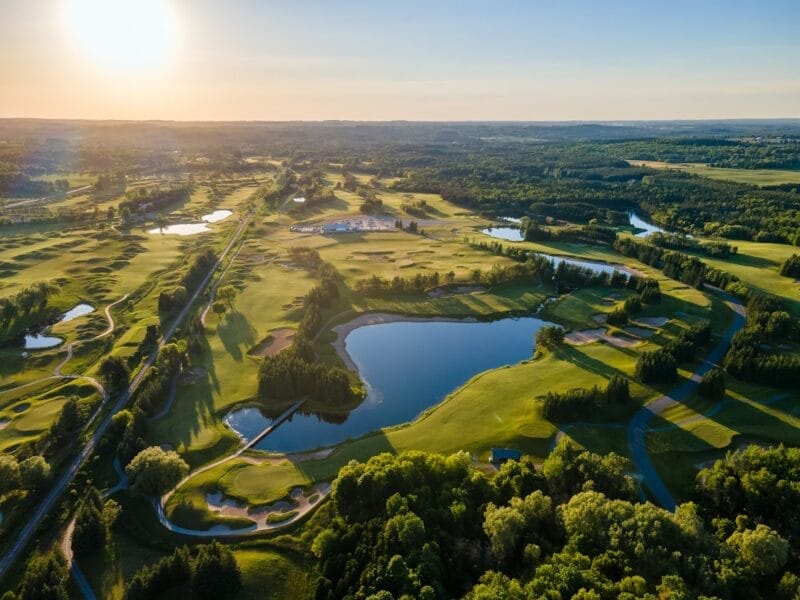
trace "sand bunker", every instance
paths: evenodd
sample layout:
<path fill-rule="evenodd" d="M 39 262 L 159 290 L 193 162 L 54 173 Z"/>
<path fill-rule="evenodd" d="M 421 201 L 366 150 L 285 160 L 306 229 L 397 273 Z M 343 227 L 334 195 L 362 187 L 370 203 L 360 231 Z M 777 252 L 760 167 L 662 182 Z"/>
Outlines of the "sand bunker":
<path fill-rule="evenodd" d="M 605 313 L 596 313 L 591 317 L 595 322 L 603 324 L 607 322 L 607 314 Z"/>
<path fill-rule="evenodd" d="M 636 323 L 652 327 L 663 327 L 670 319 L 666 317 L 642 317 L 636 319 Z"/>
<path fill-rule="evenodd" d="M 565 335 L 565 341 L 572 345 L 579 346 L 598 341 L 601 341 L 617 347 L 631 347 L 642 342 L 638 340 L 622 336 L 611 336 L 607 334 L 605 328 L 597 328 L 595 329 L 588 329 L 569 333 Z"/>
<path fill-rule="evenodd" d="M 0 418 L 0 430 L 2 430 L 6 428 L 10 422 L 12 420 L 8 417 L 4 417 Z"/>
<path fill-rule="evenodd" d="M 651 329 L 649 329 L 638 327 L 631 326 L 623 328 L 625 332 L 636 337 L 642 338 L 646 339 L 654 335 L 655 331 Z"/>
<path fill-rule="evenodd" d="M 295 335 L 295 330 L 290 328 L 282 328 L 271 331 L 267 338 L 247 352 L 249 356 L 273 356 L 290 346 Z"/>
<path fill-rule="evenodd" d="M 320 483 L 312 486 L 308 496 L 302 488 L 294 488 L 289 495 L 290 500 L 281 500 L 265 506 L 255 507 L 250 507 L 226 496 L 221 492 L 214 492 L 206 495 L 206 500 L 209 510 L 225 517 L 243 518 L 254 522 L 256 530 L 263 530 L 279 528 L 287 525 L 301 518 L 324 499 L 331 492 L 331 485 L 327 483 Z"/>

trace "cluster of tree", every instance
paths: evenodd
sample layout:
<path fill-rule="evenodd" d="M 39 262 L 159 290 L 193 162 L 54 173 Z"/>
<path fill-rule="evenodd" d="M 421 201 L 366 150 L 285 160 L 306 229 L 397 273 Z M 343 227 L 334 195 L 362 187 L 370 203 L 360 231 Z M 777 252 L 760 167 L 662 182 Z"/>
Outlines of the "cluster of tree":
<path fill-rule="evenodd" d="M 523 219 L 522 230 L 525 241 L 558 241 L 606 245 L 611 245 L 616 239 L 617 235 L 615 230 L 607 227 L 603 227 L 592 223 L 578 227 L 568 227 L 553 229 L 542 227 L 532 220 Z"/>
<path fill-rule="evenodd" d="M 53 548 L 45 552 L 34 554 L 27 564 L 22 578 L 16 590 L 9 589 L 2 595 L 2 600 L 69 600 L 70 596 L 69 585 L 70 573 L 65 559 L 59 550 Z"/>
<path fill-rule="evenodd" d="M 404 225 L 402 219 L 396 219 L 395 222 L 395 227 L 396 229 L 405 231 L 409 233 L 416 234 L 424 235 L 424 231 L 420 229 L 416 221 L 409 221 L 407 225 Z"/>
<path fill-rule="evenodd" d="M 564 343 L 565 335 L 564 329 L 562 327 L 555 325 L 547 325 L 537 330 L 535 337 L 535 347 L 537 352 L 543 349 L 554 350 Z"/>
<path fill-rule="evenodd" d="M 611 406 L 624 406 L 630 403 L 631 398 L 628 379 L 615 375 L 609 381 L 605 388 L 601 388 L 595 385 L 591 388 L 577 388 L 560 393 L 548 392 L 542 402 L 542 415 L 547 419 L 554 422 L 560 422 L 571 420 L 593 418 L 601 415 Z"/>
<path fill-rule="evenodd" d="M 556 203 L 540 202 L 534 202 L 528 208 L 529 213 L 539 220 L 543 218 L 547 220 L 556 219 L 577 223 L 603 222 L 613 225 L 625 225 L 630 223 L 626 211 L 616 210 L 582 202 L 560 202 Z"/>
<path fill-rule="evenodd" d="M 295 194 L 305 198 L 305 202 L 301 204 L 292 203 L 291 212 L 296 213 L 303 212 L 315 206 L 335 199 L 335 191 L 326 185 L 324 172 L 317 168 L 308 168 L 304 165 L 293 165 L 295 171 L 305 171 L 301 173 L 289 171 L 287 175 L 289 180 L 290 189 L 294 190 Z"/>
<path fill-rule="evenodd" d="M 785 340 L 800 341 L 800 324 L 787 311 L 782 301 L 777 297 L 751 292 L 747 302 L 747 325 L 733 336 L 730 347 L 724 359 L 723 364 L 728 372 L 739 379 L 772 385 L 795 387 L 800 386 L 800 358 L 791 353 L 777 352 L 771 348 Z"/>
<path fill-rule="evenodd" d="M 242 586 L 240 569 L 231 550 L 214 540 L 211 544 L 189 547 L 185 546 L 177 548 L 172 554 L 163 558 L 156 563 L 142 568 L 132 578 L 125 591 L 126 600 L 148 600 L 159 597 L 173 597 L 194 598 L 198 600 L 222 600 L 236 597 Z"/>
<path fill-rule="evenodd" d="M 101 363 L 98 372 L 101 380 L 105 388 L 110 391 L 118 390 L 125 386 L 129 382 L 130 370 L 127 361 L 118 355 L 108 355 Z M 148 326 L 148 329 L 153 326 Z"/>
<path fill-rule="evenodd" d="M 61 408 L 55 420 L 52 424 L 47 434 L 43 439 L 44 443 L 51 449 L 59 449 L 65 447 L 73 438 L 73 436 L 81 430 L 87 421 L 89 416 L 89 407 L 86 403 L 80 402 L 76 396 L 70 396 Z"/>
<path fill-rule="evenodd" d="M 146 447 L 145 439 L 148 429 L 148 417 L 153 416 L 157 410 L 168 398 L 174 381 L 186 363 L 185 353 L 175 344 L 166 344 L 161 348 L 154 364 L 136 390 L 131 411 L 121 411 L 114 416 L 112 431 L 119 438 L 118 453 L 123 464 L 127 464 L 135 455 Z"/>
<path fill-rule="evenodd" d="M 282 352 L 264 358 L 259 368 L 258 391 L 262 398 L 285 400 L 307 396 L 316 402 L 329 405 L 339 405 L 347 403 L 354 398 L 355 393 L 351 386 L 348 374 L 342 369 L 316 362 L 316 355 L 311 342 L 322 324 L 322 311 L 331 306 L 339 297 L 338 274 L 333 266 L 323 260 L 315 249 L 303 247 L 290 248 L 290 255 L 294 263 L 301 265 L 315 273 L 319 283 L 306 294 L 303 301 L 303 316 L 291 346 Z"/>
<path fill-rule="evenodd" d="M 427 216 L 429 208 L 427 201 L 424 199 L 412 199 L 401 203 L 401 210 L 407 214 L 420 218 L 424 218 Z"/>
<path fill-rule="evenodd" d="M 109 530 L 117 520 L 121 512 L 121 506 L 113 500 L 105 500 L 99 491 L 94 486 L 89 486 L 79 503 L 76 513 L 71 545 L 74 555 L 79 559 L 97 553 L 103 549 L 109 536 Z"/>
<path fill-rule="evenodd" d="M 705 280 L 707 266 L 700 260 L 682 253 L 665 249 L 645 242 L 641 242 L 628 238 L 618 238 L 614 244 L 614 249 L 626 256 L 635 258 L 639 261 L 662 270 L 667 277 L 678 280 L 697 288 L 701 288 Z"/>
<path fill-rule="evenodd" d="M 383 213 L 383 204 L 382 200 L 373 194 L 366 196 L 361 204 L 360 203 L 359 209 L 361 213 L 372 215 Z"/>
<path fill-rule="evenodd" d="M 147 496 L 161 496 L 171 489 L 189 473 L 189 465 L 174 451 L 167 451 L 157 446 L 151 446 L 140 451 L 125 467 L 125 472 L 132 490 Z"/>
<path fill-rule="evenodd" d="M 647 242 L 659 247 L 684 251 L 691 251 L 705 254 L 714 257 L 727 258 L 738 251 L 737 246 L 732 246 L 726 242 L 713 241 L 707 242 L 701 242 L 695 238 L 678 234 L 655 232 L 648 236 Z"/>
<path fill-rule="evenodd" d="M 272 398 L 281 400 L 296 399 L 307 395 L 316 402 L 333 406 L 347 403 L 355 396 L 348 375 L 343 369 L 309 361 L 307 357 L 302 355 L 294 343 L 290 348 L 272 356 L 265 357 L 259 369 L 258 380 L 259 395 L 264 398 Z"/>
<path fill-rule="evenodd" d="M 543 598 L 776 598 L 790 600 L 800 591 L 800 580 L 790 548 L 798 542 L 790 536 L 798 521 L 792 507 L 800 490 L 789 466 L 773 467 L 774 478 L 753 477 L 763 465 L 741 460 L 734 474 L 729 465 L 715 465 L 713 478 L 706 470 L 698 478 L 702 505 L 685 503 L 672 512 L 636 500 L 634 483 L 625 473 L 625 461 L 616 455 L 598 456 L 561 442 L 539 468 L 527 460 L 506 463 L 494 477 L 472 469 L 469 455 L 459 454 L 448 457 L 412 452 L 379 455 L 364 463 L 353 462 L 342 468 L 332 487 L 332 522 L 315 538 L 312 549 L 318 559 L 321 576 L 316 589 L 316 598 L 431 598 L 465 597 L 473 600 Z M 777 504 L 768 500 L 783 484 L 791 487 Z"/>
<path fill-rule="evenodd" d="M 368 297 L 391 296 L 409 294 L 421 294 L 432 288 L 438 287 L 443 279 L 437 271 L 429 273 L 418 273 L 413 276 L 407 277 L 395 276 L 390 280 L 374 275 L 369 278 L 356 281 L 354 290 L 357 294 Z"/>
<path fill-rule="evenodd" d="M 177 285 L 160 293 L 158 299 L 158 310 L 161 315 L 171 315 L 183 308 L 188 298 L 188 291 L 196 288 L 214 267 L 218 258 L 212 249 L 207 248 L 195 257 L 186 272 L 182 277 Z"/>
<path fill-rule="evenodd" d="M 92 187 L 93 194 L 97 197 L 104 197 L 124 193 L 127 185 L 127 179 L 124 172 L 120 171 L 112 173 L 100 173 Z"/>
<path fill-rule="evenodd" d="M 725 398 L 726 390 L 725 375 L 723 370 L 717 367 L 714 367 L 704 375 L 698 386 L 698 393 L 705 398 L 714 401 L 719 401 Z"/>
<path fill-rule="evenodd" d="M 27 329 L 35 326 L 40 327 L 48 324 L 56 318 L 58 314 L 56 310 L 47 304 L 53 295 L 58 294 L 59 287 L 48 282 L 39 282 L 24 289 L 11 296 L 0 299 L 0 340 L 15 338 Z"/>
<path fill-rule="evenodd" d="M 159 212 L 173 205 L 189 201 L 191 190 L 189 186 L 179 186 L 172 188 L 165 189 L 155 188 L 138 188 L 127 193 L 125 199 L 119 203 L 118 208 L 121 214 L 124 209 L 130 215 L 140 213 L 155 212 Z"/>
<path fill-rule="evenodd" d="M 662 348 L 652 351 L 642 353 L 638 359 L 635 368 L 635 376 L 644 383 L 669 383 L 675 380 L 677 373 L 677 367 L 679 363 L 693 360 L 697 349 L 710 343 L 712 333 L 710 323 L 704 322 L 693 326 L 682 332 Z"/>
<path fill-rule="evenodd" d="M 800 518 L 797 508 L 800 498 L 800 449 L 781 446 L 765 448 L 754 445 L 741 450 L 728 453 L 723 460 L 716 461 L 714 465 L 701 471 L 697 476 L 697 499 L 710 515 L 714 515 L 722 521 L 725 528 L 730 531 L 736 527 L 740 515 L 747 515 L 750 522 L 768 526 L 789 541 L 793 549 L 800 548 Z M 762 560 L 771 560 L 767 548 L 763 548 Z"/>
<path fill-rule="evenodd" d="M 785 260 L 781 267 L 780 273 L 782 276 L 789 277 L 793 279 L 800 279 L 800 255 L 796 254 L 793 254 Z"/>
<path fill-rule="evenodd" d="M 45 490 L 51 478 L 51 467 L 42 456 L 34 455 L 20 461 L 13 454 L 0 453 L 0 497 L 6 494 L 14 492 L 25 491 L 35 495 Z"/>

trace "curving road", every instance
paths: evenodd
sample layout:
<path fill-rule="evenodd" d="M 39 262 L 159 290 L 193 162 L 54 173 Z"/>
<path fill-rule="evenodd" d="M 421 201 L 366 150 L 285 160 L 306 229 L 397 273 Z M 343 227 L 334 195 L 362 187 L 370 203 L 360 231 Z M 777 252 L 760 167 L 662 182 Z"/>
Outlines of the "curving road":
<path fill-rule="evenodd" d="M 9 569 L 22 552 L 45 517 L 50 513 L 81 467 L 92 454 L 111 423 L 112 416 L 126 406 L 131 396 L 136 390 L 157 359 L 159 350 L 170 341 L 176 330 L 184 321 L 195 302 L 205 290 L 214 274 L 237 241 L 252 218 L 252 213 L 248 213 L 241 221 L 230 240 L 215 263 L 189 298 L 173 322 L 165 332 L 157 347 L 144 363 L 110 411 L 106 415 L 78 454 L 53 484 L 50 490 L 42 499 L 12 544 L 8 547 L 0 560 L 0 580 L 6 575 Z"/>
<path fill-rule="evenodd" d="M 674 510 L 676 503 L 674 498 L 651 461 L 646 444 L 646 435 L 649 424 L 653 417 L 660 415 L 670 408 L 686 400 L 696 388 L 704 375 L 722 361 L 734 334 L 745 325 L 745 309 L 739 300 L 728 294 L 710 286 L 705 286 L 716 292 L 724 298 L 726 305 L 733 311 L 733 322 L 706 358 L 688 379 L 669 393 L 661 396 L 637 411 L 627 427 L 628 444 L 633 462 L 642 477 L 642 482 L 657 503 L 668 510 Z"/>

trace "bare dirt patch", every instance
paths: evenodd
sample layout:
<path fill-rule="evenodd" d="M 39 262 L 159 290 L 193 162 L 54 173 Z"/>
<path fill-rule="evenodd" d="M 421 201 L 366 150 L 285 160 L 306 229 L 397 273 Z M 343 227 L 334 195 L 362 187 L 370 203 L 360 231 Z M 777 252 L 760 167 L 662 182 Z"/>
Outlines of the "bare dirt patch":
<path fill-rule="evenodd" d="M 290 346 L 295 335 L 295 330 L 290 328 L 273 329 L 267 337 L 258 344 L 248 351 L 248 355 L 261 357 L 268 356 L 273 356 Z"/>

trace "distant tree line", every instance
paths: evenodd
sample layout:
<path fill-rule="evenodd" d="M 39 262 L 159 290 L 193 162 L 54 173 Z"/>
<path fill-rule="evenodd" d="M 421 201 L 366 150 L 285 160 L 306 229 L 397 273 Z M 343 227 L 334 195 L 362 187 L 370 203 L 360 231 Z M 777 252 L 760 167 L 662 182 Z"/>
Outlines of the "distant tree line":
<path fill-rule="evenodd" d="M 50 180 L 43 180 L 33 179 L 23 173 L 17 172 L 11 172 L 0 170 L 0 196 L 5 197 L 32 197 L 47 196 L 67 192 L 69 189 L 69 181 L 65 178 Z"/>

